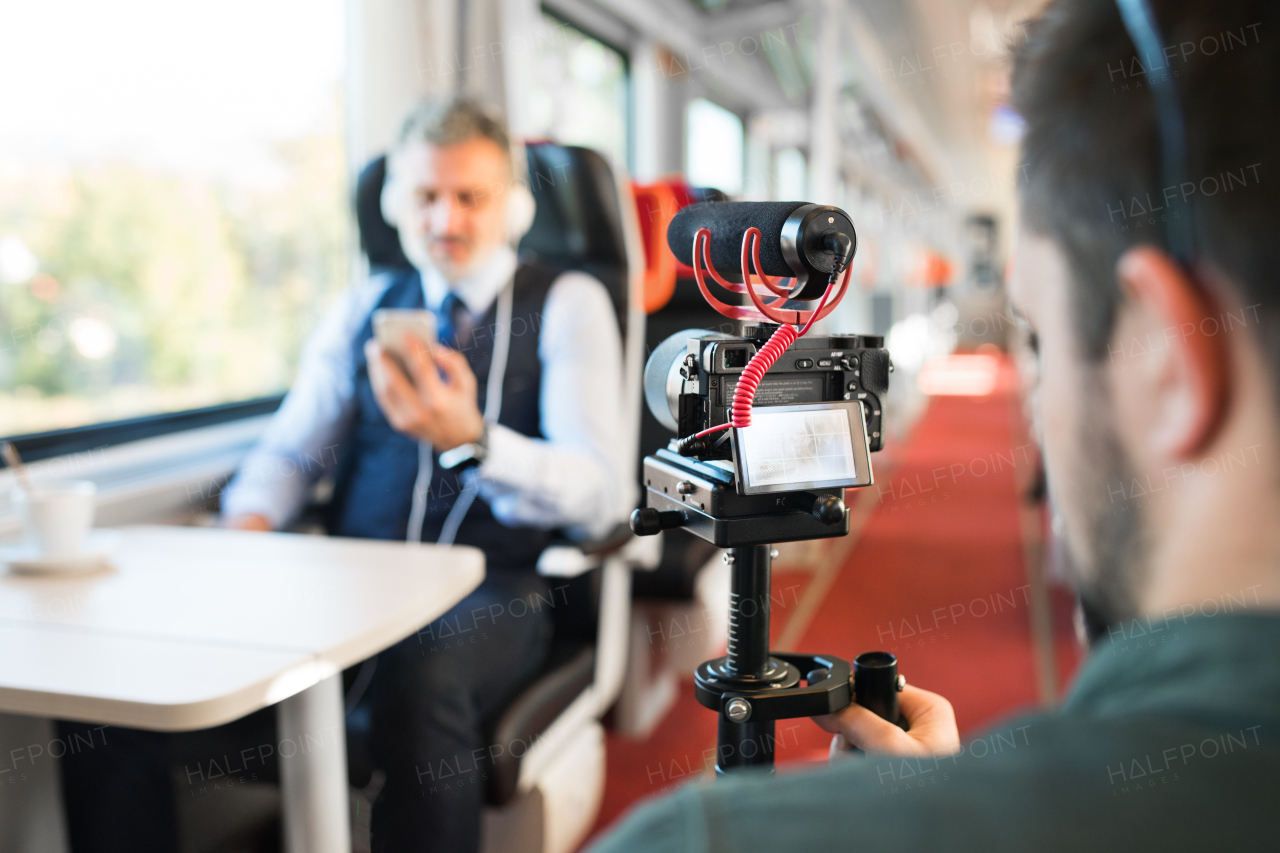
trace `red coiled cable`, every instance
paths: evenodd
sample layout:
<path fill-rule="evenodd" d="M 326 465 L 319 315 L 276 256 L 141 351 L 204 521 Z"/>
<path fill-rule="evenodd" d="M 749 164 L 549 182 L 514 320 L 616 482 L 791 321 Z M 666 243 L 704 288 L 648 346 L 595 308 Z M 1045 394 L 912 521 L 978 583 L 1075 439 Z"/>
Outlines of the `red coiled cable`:
<path fill-rule="evenodd" d="M 731 407 L 732 415 L 731 425 L 736 428 L 748 427 L 751 423 L 751 412 L 755 394 L 765 374 L 777 361 L 789 346 L 799 338 L 801 333 L 791 324 L 783 324 L 774 333 L 766 344 L 755 355 L 744 370 L 736 387 Z"/>

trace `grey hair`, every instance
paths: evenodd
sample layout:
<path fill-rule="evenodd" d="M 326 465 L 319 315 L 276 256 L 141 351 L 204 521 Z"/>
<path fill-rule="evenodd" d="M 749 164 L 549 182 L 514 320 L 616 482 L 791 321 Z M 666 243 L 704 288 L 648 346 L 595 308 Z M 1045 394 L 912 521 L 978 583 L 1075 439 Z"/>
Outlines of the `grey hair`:
<path fill-rule="evenodd" d="M 510 137 L 501 116 L 468 98 L 457 98 L 449 101 L 424 101 L 412 110 L 403 122 L 396 144 L 397 151 L 414 142 L 426 142 L 438 146 L 455 145 L 475 139 L 486 139 L 496 144 L 504 154 L 509 168 L 515 174 Z"/>

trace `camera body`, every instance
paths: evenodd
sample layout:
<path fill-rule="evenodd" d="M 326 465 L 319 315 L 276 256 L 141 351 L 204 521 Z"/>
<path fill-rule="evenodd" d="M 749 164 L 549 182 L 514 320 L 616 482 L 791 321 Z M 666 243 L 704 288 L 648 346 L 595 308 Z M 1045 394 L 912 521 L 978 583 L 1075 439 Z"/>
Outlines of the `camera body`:
<path fill-rule="evenodd" d="M 746 325 L 741 336 L 690 330 L 672 336 L 654 351 L 645 370 L 646 401 L 659 420 L 680 439 L 730 421 L 733 396 L 746 366 L 777 327 L 769 324 Z M 755 406 L 765 406 L 854 401 L 862 402 L 870 451 L 882 449 L 882 397 L 887 393 L 891 364 L 881 336 L 861 335 L 807 336 L 793 343 L 763 377 L 755 396 Z M 731 459 L 731 449 L 728 441 L 713 446 L 703 459 Z M 669 411 L 670 418 L 660 417 Z"/>

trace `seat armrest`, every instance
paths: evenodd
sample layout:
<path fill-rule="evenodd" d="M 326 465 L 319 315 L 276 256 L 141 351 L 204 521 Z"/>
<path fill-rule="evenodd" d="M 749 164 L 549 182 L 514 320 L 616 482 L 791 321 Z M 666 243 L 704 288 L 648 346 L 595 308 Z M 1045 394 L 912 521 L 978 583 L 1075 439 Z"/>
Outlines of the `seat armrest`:
<path fill-rule="evenodd" d="M 633 538 L 633 534 L 627 522 L 622 522 L 617 525 L 604 537 L 600 539 L 575 543 L 582 552 L 592 557 L 601 558 L 621 549 Z"/>
<path fill-rule="evenodd" d="M 545 549 L 540 555 L 537 564 L 537 571 L 539 575 L 546 577 L 574 578 L 600 566 L 601 560 L 588 555 L 575 545 L 554 545 Z"/>
<path fill-rule="evenodd" d="M 523 757 L 569 706 L 591 685 L 595 670 L 595 650 L 592 645 L 576 650 L 559 663 L 549 667 L 527 686 L 498 719 L 489 742 L 494 774 L 486 792 L 490 804 L 501 806 L 510 802 L 516 795 Z"/>
<path fill-rule="evenodd" d="M 575 577 L 600 566 L 605 558 L 627 548 L 635 538 L 626 523 L 620 523 L 601 539 L 578 542 L 566 539 L 559 539 L 543 551 L 537 563 L 537 570 L 540 575 L 548 577 Z"/>

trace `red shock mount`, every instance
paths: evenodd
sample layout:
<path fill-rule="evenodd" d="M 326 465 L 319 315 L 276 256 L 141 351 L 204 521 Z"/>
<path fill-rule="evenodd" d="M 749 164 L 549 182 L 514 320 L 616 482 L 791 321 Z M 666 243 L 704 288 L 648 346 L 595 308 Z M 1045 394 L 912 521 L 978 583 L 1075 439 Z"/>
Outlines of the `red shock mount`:
<path fill-rule="evenodd" d="M 692 264 L 696 282 L 709 305 L 723 315 L 732 319 L 777 323 L 779 327 L 764 346 L 758 350 L 746 367 L 736 387 L 731 409 L 732 417 L 730 421 L 697 433 L 693 438 L 699 438 L 724 429 L 750 427 L 754 396 L 765 374 L 791 345 L 808 331 L 817 321 L 826 317 L 836 308 L 844 296 L 850 279 L 852 265 L 847 266 L 839 283 L 829 283 L 816 309 L 804 311 L 780 307 L 797 297 L 804 284 L 794 278 L 768 276 L 761 271 L 760 254 L 761 232 L 752 226 L 743 235 L 741 254 L 742 283 L 727 281 L 714 269 L 709 252 L 711 233 L 705 228 L 698 230 L 694 237 Z M 706 272 L 724 289 L 748 295 L 754 307 L 727 304 L 712 294 L 705 281 Z M 752 281 L 752 267 L 760 282 Z"/>

